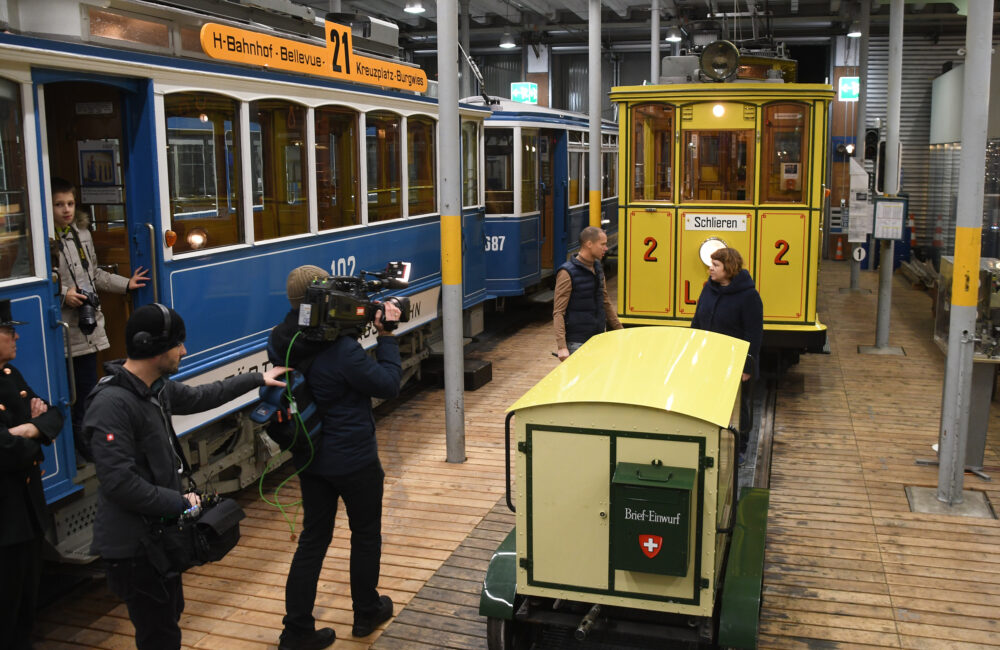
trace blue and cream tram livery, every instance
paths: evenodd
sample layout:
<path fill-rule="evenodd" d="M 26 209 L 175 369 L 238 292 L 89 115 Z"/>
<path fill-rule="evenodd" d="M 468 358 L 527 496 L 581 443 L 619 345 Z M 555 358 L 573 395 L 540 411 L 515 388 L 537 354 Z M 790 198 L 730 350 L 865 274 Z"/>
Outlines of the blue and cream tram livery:
<path fill-rule="evenodd" d="M 693 317 L 713 250 L 726 245 L 740 250 L 764 303 L 764 347 L 817 351 L 824 347 L 827 335 L 816 308 L 826 166 L 829 104 L 834 94 L 828 85 L 783 83 L 780 74 L 794 68 L 794 61 L 774 60 L 773 66 L 741 64 L 733 69 L 734 83 L 686 83 L 614 88 L 610 96 L 619 106 L 622 155 L 619 185 L 620 252 L 622 269 L 619 278 L 618 311 L 623 324 L 687 325 Z M 761 80 L 742 78 L 760 72 Z"/>
<path fill-rule="evenodd" d="M 176 309 L 187 320 L 187 354 L 176 377 L 193 385 L 266 366 L 265 337 L 288 309 L 284 281 L 291 268 L 312 263 L 341 276 L 382 269 L 391 260 L 411 261 L 412 319 L 402 327 L 405 372 L 415 373 L 437 329 L 441 276 L 438 145 L 456 140 L 439 134 L 436 99 L 425 96 L 427 78 L 415 67 L 376 54 L 349 27 L 316 19 L 305 7 L 300 18 L 277 14 L 272 24 L 285 26 L 281 32 L 247 28 L 255 11 L 229 2 L 191 2 L 189 10 L 124 0 L 98 5 L 70 2 L 20 3 L 10 11 L 9 31 L 0 34 L 0 299 L 11 299 L 14 317 L 25 321 L 16 362 L 36 391 L 66 413 L 66 429 L 46 455 L 43 482 L 57 521 L 56 545 L 62 556 L 86 559 L 95 504 L 94 469 L 76 457 L 67 411 L 74 398 L 67 361 L 57 279 L 47 243 L 53 236 L 50 183 L 56 176 L 78 185 L 78 206 L 90 215 L 99 263 L 126 276 L 139 265 L 151 270 L 152 281 L 131 296 L 100 295 L 112 348 L 100 354 L 100 362 L 124 356 L 124 325 L 131 308 L 158 300 Z M 175 418 L 175 426 L 200 485 L 224 491 L 249 485 L 278 451 L 247 416 L 254 392 L 205 415 Z M 483 250 L 484 190 L 479 176 L 485 107 L 461 107 L 464 173 L 463 246 L 466 251 Z M 464 307 L 479 310 L 486 297 L 484 256 L 467 254 L 464 261 Z M 364 34 L 392 33 L 393 26 L 382 23 Z"/>
<path fill-rule="evenodd" d="M 500 99 L 491 101 L 492 114 L 485 122 L 485 248 L 487 268 L 486 287 L 490 297 L 522 295 L 556 271 L 579 247 L 579 233 L 589 223 L 589 117 L 583 114 L 540 107 Z M 603 121 L 601 137 L 601 216 L 612 250 L 616 244 L 618 219 L 616 183 L 618 150 L 617 126 L 611 121 Z M 482 99 L 472 98 L 468 102 L 482 105 Z"/>

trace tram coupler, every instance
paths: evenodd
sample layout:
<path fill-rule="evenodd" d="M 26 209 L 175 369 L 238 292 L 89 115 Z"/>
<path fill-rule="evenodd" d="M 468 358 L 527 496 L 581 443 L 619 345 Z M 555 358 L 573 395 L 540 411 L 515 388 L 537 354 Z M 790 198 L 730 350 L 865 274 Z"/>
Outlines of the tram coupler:
<path fill-rule="evenodd" d="M 595 603 L 581 621 L 574 633 L 574 638 L 579 641 L 583 641 L 587 638 L 597 619 L 600 616 L 601 606 Z"/>

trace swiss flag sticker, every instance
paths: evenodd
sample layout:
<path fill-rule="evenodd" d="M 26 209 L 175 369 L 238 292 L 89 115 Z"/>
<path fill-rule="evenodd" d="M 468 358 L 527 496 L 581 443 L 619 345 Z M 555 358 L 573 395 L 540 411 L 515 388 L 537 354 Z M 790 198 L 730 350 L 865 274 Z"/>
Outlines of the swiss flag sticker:
<path fill-rule="evenodd" d="M 106 436 L 106 440 L 109 442 L 113 442 L 115 438 L 114 434 L 112 433 L 108 433 Z"/>
<path fill-rule="evenodd" d="M 649 558 L 653 558 L 658 554 L 662 547 L 662 537 L 648 534 L 641 534 L 639 537 L 639 542 L 642 552 Z"/>

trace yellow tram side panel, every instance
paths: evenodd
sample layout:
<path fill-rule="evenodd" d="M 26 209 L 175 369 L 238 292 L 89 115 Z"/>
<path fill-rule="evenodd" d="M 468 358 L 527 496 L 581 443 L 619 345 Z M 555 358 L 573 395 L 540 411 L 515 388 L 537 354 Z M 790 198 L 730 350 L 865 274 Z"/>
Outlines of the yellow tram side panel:
<path fill-rule="evenodd" d="M 733 437 L 721 434 L 719 428 L 735 422 L 739 379 L 747 343 L 708 332 L 655 327 L 612 332 L 595 337 L 510 408 L 515 411 L 517 543 L 518 563 L 516 593 L 711 617 L 727 537 L 715 532 L 728 521 L 733 503 L 731 485 L 735 465 Z M 614 569 L 610 516 L 612 476 L 620 463 L 650 464 L 655 459 L 670 467 L 693 469 L 699 476 L 692 493 L 692 518 L 689 524 L 687 570 L 680 576 Z M 700 513 L 700 528 L 694 519 L 695 512 Z"/>
<path fill-rule="evenodd" d="M 624 323 L 639 324 L 688 325 L 708 271 L 698 257 L 698 248 L 708 237 L 717 237 L 744 253 L 746 267 L 752 272 L 765 304 L 765 329 L 812 331 L 825 328 L 816 315 L 816 283 L 820 250 L 822 182 L 825 173 L 827 105 L 833 95 L 831 86 L 815 84 L 690 84 L 686 85 L 624 87 L 613 89 L 612 99 L 626 105 L 620 125 L 620 142 L 627 154 L 619 169 L 619 196 L 626 198 L 619 212 L 623 241 L 620 250 L 624 263 L 617 308 Z M 683 131 L 710 128 L 720 130 L 754 129 L 752 203 L 717 203 L 712 195 L 680 203 Z M 784 101 L 804 103 L 809 109 L 809 153 L 804 204 L 761 203 L 762 134 L 763 105 Z M 632 201 L 629 187 L 632 162 L 631 105 L 661 101 L 675 106 L 672 182 L 673 191 L 671 201 Z M 720 220 L 739 219 L 744 230 L 713 230 L 704 226 L 707 217 Z M 720 103 L 726 111 L 722 119 L 711 115 L 711 108 Z"/>

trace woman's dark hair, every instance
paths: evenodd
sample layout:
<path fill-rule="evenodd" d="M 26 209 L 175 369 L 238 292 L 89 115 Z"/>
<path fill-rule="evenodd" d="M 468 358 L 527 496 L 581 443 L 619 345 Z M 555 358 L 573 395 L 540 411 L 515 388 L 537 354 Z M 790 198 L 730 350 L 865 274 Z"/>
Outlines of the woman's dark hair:
<path fill-rule="evenodd" d="M 721 261 L 725 272 L 730 279 L 734 277 L 743 269 L 743 260 L 741 255 L 736 249 L 727 247 L 716 250 L 711 255 L 711 259 Z"/>

